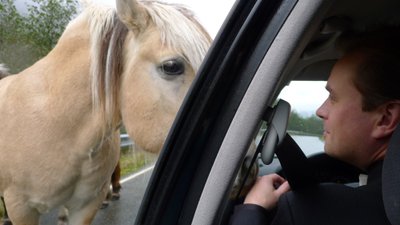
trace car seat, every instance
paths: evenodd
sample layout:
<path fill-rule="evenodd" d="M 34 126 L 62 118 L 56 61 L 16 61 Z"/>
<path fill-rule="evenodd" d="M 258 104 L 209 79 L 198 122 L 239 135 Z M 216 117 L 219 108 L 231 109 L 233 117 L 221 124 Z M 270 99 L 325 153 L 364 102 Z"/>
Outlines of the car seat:
<path fill-rule="evenodd" d="M 387 217 L 392 225 L 400 225 L 400 126 L 397 127 L 391 139 L 385 158 L 383 165 L 382 174 L 382 191 L 385 210 Z"/>

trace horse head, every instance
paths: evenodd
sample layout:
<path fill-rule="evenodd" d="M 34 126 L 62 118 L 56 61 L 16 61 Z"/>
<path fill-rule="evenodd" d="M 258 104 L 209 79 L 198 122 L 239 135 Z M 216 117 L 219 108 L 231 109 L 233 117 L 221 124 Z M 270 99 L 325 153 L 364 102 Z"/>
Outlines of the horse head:
<path fill-rule="evenodd" d="M 121 115 L 128 132 L 138 145 L 151 152 L 157 152 L 161 149 L 162 145 L 186 93 L 209 47 L 211 40 L 205 31 L 193 18 L 185 8 L 153 2 L 141 4 L 135 1 L 124 0 L 117 2 L 117 12 L 120 19 L 130 31 L 125 43 L 124 61 L 125 67 L 122 75 L 121 98 Z"/>
<path fill-rule="evenodd" d="M 211 39 L 205 30 L 194 18 L 190 11 L 180 6 L 156 2 L 140 2 L 129 0 L 121 0 L 116 3 L 117 11 L 117 16 L 113 19 L 115 28 L 104 36 L 108 38 L 110 43 L 104 51 L 109 51 L 107 58 L 92 63 L 92 68 L 100 68 L 105 64 L 104 72 L 109 73 L 104 80 L 93 78 L 94 86 L 100 87 L 95 95 L 114 96 L 100 101 L 98 105 L 104 105 L 104 112 L 112 128 L 121 118 L 131 138 L 133 138 L 136 144 L 147 151 L 158 153 L 162 145 L 186 93 L 211 43 Z M 120 57 L 116 57 L 115 52 L 120 52 Z"/>

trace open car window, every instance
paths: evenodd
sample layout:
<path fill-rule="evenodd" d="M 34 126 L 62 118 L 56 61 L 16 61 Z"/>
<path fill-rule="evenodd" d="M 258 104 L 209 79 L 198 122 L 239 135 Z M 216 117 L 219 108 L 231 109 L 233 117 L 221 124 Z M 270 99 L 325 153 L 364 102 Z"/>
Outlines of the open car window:
<path fill-rule="evenodd" d="M 288 124 L 287 132 L 291 135 L 296 142 L 303 151 L 308 156 L 318 153 L 322 153 L 324 151 L 323 147 L 324 143 L 322 136 L 323 132 L 323 127 L 322 120 L 316 115 L 316 111 L 321 104 L 325 101 L 328 96 L 328 93 L 325 88 L 326 82 L 324 81 L 293 81 L 283 89 L 277 99 L 282 99 L 288 102 L 291 106 L 291 112 Z"/>

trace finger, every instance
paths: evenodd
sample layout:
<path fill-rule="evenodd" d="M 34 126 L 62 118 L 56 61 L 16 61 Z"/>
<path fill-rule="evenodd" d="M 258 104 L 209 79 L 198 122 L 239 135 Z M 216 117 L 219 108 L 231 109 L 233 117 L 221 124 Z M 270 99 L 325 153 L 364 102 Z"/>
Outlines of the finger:
<path fill-rule="evenodd" d="M 265 175 L 258 178 L 258 181 L 265 182 L 269 182 L 267 183 L 274 182 L 282 183 L 286 180 L 277 174 L 268 174 L 270 175 Z"/>
<path fill-rule="evenodd" d="M 274 182 L 282 183 L 286 181 L 285 178 L 284 178 L 277 174 L 274 174 L 271 176 Z"/>
<path fill-rule="evenodd" d="M 283 182 L 276 190 L 276 194 L 277 193 L 280 195 L 285 193 L 289 191 L 290 191 L 290 186 L 288 182 L 287 181 Z"/>

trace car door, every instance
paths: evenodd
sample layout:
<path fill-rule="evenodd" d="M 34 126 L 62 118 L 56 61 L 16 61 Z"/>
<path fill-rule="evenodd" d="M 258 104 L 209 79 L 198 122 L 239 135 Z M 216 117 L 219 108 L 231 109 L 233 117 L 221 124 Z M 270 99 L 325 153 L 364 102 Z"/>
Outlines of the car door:
<path fill-rule="evenodd" d="M 326 5 L 326 1 L 254 1 L 242 0 L 236 2 L 215 41 L 183 105 L 165 144 L 151 179 L 136 222 L 138 224 L 219 224 L 224 221 L 224 207 L 228 200 L 227 196 L 235 175 L 256 129 L 259 125 L 266 108 L 273 103 L 279 89 L 283 87 L 288 78 L 283 76 L 286 64 L 290 64 L 295 57 L 299 55 L 298 45 L 304 45 L 305 40 L 300 38 L 305 30 L 310 30 L 311 20 L 315 20 L 316 12 Z"/>
<path fill-rule="evenodd" d="M 230 13 L 207 56 L 173 126 L 153 174 L 138 217 L 137 224 L 193 224 L 197 225 L 226 224 L 230 211 L 229 193 L 237 173 L 252 139 L 256 136 L 262 122 L 266 120 L 266 112 L 274 105 L 281 90 L 293 80 L 326 80 L 333 65 L 340 55 L 333 46 L 338 37 L 344 32 L 358 32 L 386 25 L 400 24 L 400 18 L 398 13 L 399 1 L 387 0 L 383 1 L 365 0 L 354 1 L 338 0 L 334 1 L 326 0 L 238 0 Z"/>

